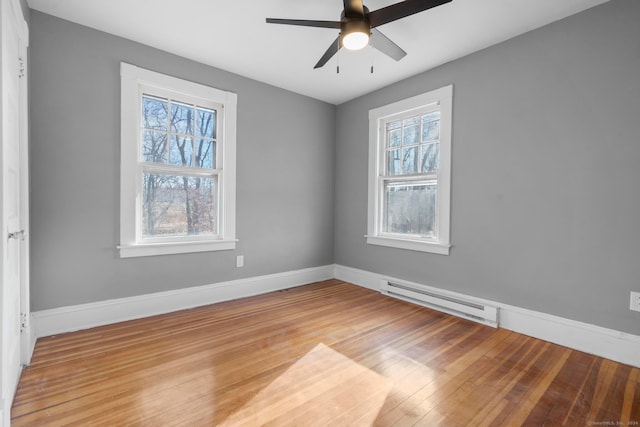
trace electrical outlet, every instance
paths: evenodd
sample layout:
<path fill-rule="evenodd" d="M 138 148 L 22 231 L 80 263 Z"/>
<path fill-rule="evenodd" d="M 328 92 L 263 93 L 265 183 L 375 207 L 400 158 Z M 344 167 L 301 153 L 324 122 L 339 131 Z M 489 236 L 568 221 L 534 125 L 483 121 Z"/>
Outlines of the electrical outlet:
<path fill-rule="evenodd" d="M 236 261 L 236 267 L 239 268 L 244 266 L 244 256 L 242 255 L 238 255 Z"/>
<path fill-rule="evenodd" d="M 630 303 L 630 310 L 636 311 L 640 311 L 640 292 L 631 292 Z"/>

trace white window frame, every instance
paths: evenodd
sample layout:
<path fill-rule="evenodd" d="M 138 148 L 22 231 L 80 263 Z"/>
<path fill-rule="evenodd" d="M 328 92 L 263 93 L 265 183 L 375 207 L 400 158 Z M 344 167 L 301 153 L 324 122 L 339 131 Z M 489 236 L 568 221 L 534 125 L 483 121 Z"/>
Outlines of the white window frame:
<path fill-rule="evenodd" d="M 120 67 L 121 75 L 121 160 L 120 205 L 120 243 L 118 247 L 121 258 L 235 249 L 237 240 L 235 235 L 236 175 L 236 146 L 237 94 L 202 85 L 141 68 L 123 62 Z M 216 172 L 219 182 L 219 223 L 217 236 L 187 236 L 176 238 L 143 239 L 139 228 L 142 213 L 140 204 L 142 189 L 141 183 L 143 171 L 140 146 L 141 142 L 141 105 L 143 92 L 153 95 L 161 94 L 168 95 L 174 100 L 200 103 L 204 106 L 216 104 L 222 113 L 222 122 L 219 122 L 218 137 L 221 142 L 216 144 Z"/>
<path fill-rule="evenodd" d="M 370 110 L 369 115 L 369 165 L 368 188 L 368 225 L 366 239 L 368 244 L 448 255 L 450 250 L 450 213 L 452 106 L 453 84 L 432 91 Z M 382 224 L 383 219 L 385 142 L 386 136 L 385 123 L 399 117 L 415 115 L 440 109 L 440 126 L 439 169 L 436 175 L 437 184 L 436 229 L 435 237 L 431 238 L 385 233 Z M 421 175 L 413 175 L 406 180 L 419 179 Z"/>

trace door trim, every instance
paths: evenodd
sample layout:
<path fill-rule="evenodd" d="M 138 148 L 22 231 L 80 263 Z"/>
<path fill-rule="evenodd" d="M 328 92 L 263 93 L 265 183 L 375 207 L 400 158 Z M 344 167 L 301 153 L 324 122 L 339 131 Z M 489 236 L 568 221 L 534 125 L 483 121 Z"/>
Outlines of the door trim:
<path fill-rule="evenodd" d="M 4 348 L 0 357 L 0 379 L 2 388 L 0 406 L 0 426 L 10 424 L 11 408 L 19 379 L 19 374 L 21 366 L 29 363 L 31 355 L 31 335 L 29 301 L 29 206 L 28 115 L 28 80 L 27 65 L 29 37 L 28 27 L 23 15 L 22 7 L 19 0 L 2 0 L 2 23 L 0 23 L 0 43 L 4 44 L 3 36 L 15 31 L 18 41 L 18 58 L 11 58 L 2 68 L 17 66 L 19 75 L 18 84 L 18 150 L 20 174 L 18 178 L 20 214 L 19 220 L 20 228 L 25 230 L 24 239 L 20 245 L 20 281 L 19 285 L 20 303 L 19 311 L 21 318 L 25 318 L 25 327 L 18 339 L 19 353 L 19 362 L 18 376 L 13 379 L 14 367 L 8 367 L 7 362 L 4 358 Z M 4 151 L 5 147 L 4 132 L 2 128 L 6 122 L 8 115 L 3 105 L 0 109 L 2 117 L 0 124 L 0 148 Z M 0 284 L 4 295 L 4 273 L 0 267 Z M 7 238 L 4 221 L 2 221 L 2 238 Z M 4 174 L 4 164 L 0 163 L 0 174 Z M 0 92 L 4 95 L 5 89 L 0 81 Z M 4 71 L 0 71 L 0 78 L 5 81 Z M 4 331 L 4 318 L 1 318 L 0 325 Z M 0 206 L 0 214 L 4 215 L 4 206 Z M 0 53 L 5 56 L 4 47 L 0 47 Z M 4 180 L 0 177 L 0 186 L 5 186 Z M 4 251 L 0 248 L 0 256 L 5 256 Z M 4 198 L 4 187 L 0 192 Z M 13 378 L 5 377 L 9 372 Z M 0 162 L 5 161 L 0 154 Z M 5 304 L 1 296 L 0 304 Z M 6 337 L 2 336 L 3 345 Z"/>
<path fill-rule="evenodd" d="M 22 69 L 22 76 L 20 80 L 20 167 L 21 174 L 20 179 L 20 205 L 22 229 L 24 229 L 24 238 L 21 247 L 21 275 L 20 294 L 21 304 L 20 311 L 24 321 L 21 337 L 21 363 L 28 367 L 35 345 L 35 337 L 32 333 L 31 328 L 30 299 L 30 261 L 29 257 L 30 251 L 30 226 L 29 203 L 30 186 L 29 181 L 29 135 L 28 112 L 28 87 L 29 73 L 28 60 L 29 30 L 22 13 L 22 9 L 19 0 L 12 0 L 17 14 L 16 18 L 21 25 L 20 42 L 21 40 L 20 50 Z"/>

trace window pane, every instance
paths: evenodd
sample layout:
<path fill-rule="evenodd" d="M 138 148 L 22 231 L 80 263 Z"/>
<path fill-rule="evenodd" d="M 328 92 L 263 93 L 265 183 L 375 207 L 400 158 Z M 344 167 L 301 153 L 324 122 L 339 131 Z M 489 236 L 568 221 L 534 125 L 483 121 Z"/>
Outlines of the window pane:
<path fill-rule="evenodd" d="M 214 168 L 215 146 L 215 142 L 209 140 L 199 139 L 198 144 L 196 148 L 196 167 L 205 168 Z"/>
<path fill-rule="evenodd" d="M 437 171 L 439 167 L 439 143 L 432 143 L 430 144 L 423 144 L 421 148 L 421 164 L 422 172 L 430 172 Z"/>
<path fill-rule="evenodd" d="M 216 217 L 217 207 L 217 178 L 187 177 L 144 173 L 143 177 L 142 206 L 142 231 L 143 237 L 161 237 L 195 235 L 217 235 L 217 221 Z"/>
<path fill-rule="evenodd" d="M 387 137 L 387 146 L 390 147 L 396 147 L 400 145 L 401 139 L 401 129 L 395 129 L 390 131 L 389 130 Z"/>
<path fill-rule="evenodd" d="M 436 225 L 436 202 L 437 184 L 387 184 L 385 187 L 385 232 L 425 236 L 434 236 Z"/>
<path fill-rule="evenodd" d="M 422 137 L 422 142 L 430 141 L 439 140 L 440 122 L 440 112 L 436 111 L 423 116 Z"/>
<path fill-rule="evenodd" d="M 412 118 L 405 119 L 403 122 L 403 126 L 406 127 L 412 126 L 416 126 L 420 124 L 420 117 L 410 117 Z"/>
<path fill-rule="evenodd" d="M 157 132 L 145 130 L 143 133 L 143 142 L 142 153 L 143 161 L 157 163 L 166 163 L 167 159 L 167 151 L 166 147 L 167 139 L 167 134 L 163 132 Z"/>
<path fill-rule="evenodd" d="M 184 138 L 178 135 L 172 135 L 171 139 L 170 148 L 170 164 L 175 165 L 182 165 L 191 166 L 193 158 L 193 142 L 192 138 Z"/>
<path fill-rule="evenodd" d="M 401 128 L 402 124 L 402 121 L 400 120 L 396 120 L 398 121 L 388 122 L 386 125 L 386 130 L 388 131 Z"/>
<path fill-rule="evenodd" d="M 194 123 L 195 118 L 194 115 L 194 108 L 190 105 L 172 102 L 171 107 L 171 131 L 177 133 L 193 135 Z"/>
<path fill-rule="evenodd" d="M 387 152 L 387 175 L 398 175 L 401 173 L 401 169 L 400 150 L 396 149 L 397 150 L 391 150 Z"/>
<path fill-rule="evenodd" d="M 403 152 L 402 171 L 403 174 L 413 174 L 419 172 L 418 167 L 418 147 L 411 147 L 409 148 L 403 148 Z"/>
<path fill-rule="evenodd" d="M 167 101 L 146 96 L 143 96 L 142 109 L 142 127 L 149 129 L 153 129 L 165 131 L 167 130 L 167 122 L 168 112 Z"/>
<path fill-rule="evenodd" d="M 418 140 L 419 136 L 419 124 L 414 125 L 403 128 L 403 145 L 409 145 L 416 144 L 420 141 Z"/>
<path fill-rule="evenodd" d="M 197 108 L 197 135 L 202 137 L 215 138 L 216 136 L 216 111 L 202 108 Z"/>

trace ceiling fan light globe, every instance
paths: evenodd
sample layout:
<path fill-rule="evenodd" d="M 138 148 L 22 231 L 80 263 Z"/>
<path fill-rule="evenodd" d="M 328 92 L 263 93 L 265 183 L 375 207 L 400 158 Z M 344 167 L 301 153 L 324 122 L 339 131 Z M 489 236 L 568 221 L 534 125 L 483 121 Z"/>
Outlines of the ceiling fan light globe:
<path fill-rule="evenodd" d="M 368 45 L 369 41 L 369 34 L 363 32 L 355 31 L 357 32 L 352 32 L 345 35 L 342 41 L 343 46 L 347 49 L 352 50 L 359 50 L 363 48 Z"/>

